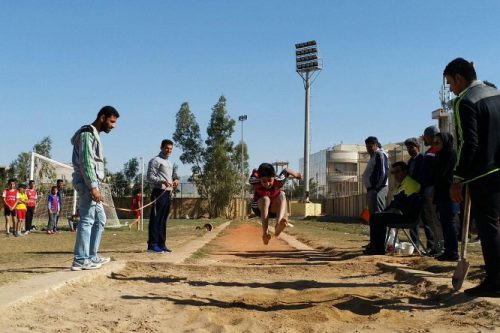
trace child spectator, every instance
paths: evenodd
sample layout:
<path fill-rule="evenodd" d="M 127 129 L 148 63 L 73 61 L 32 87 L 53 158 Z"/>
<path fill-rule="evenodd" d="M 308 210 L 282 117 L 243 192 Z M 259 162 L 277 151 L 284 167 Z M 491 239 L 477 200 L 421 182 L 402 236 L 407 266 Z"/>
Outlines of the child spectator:
<path fill-rule="evenodd" d="M 78 208 L 75 213 L 70 216 L 68 216 L 68 225 L 70 229 L 71 232 L 75 232 L 79 221 L 80 219 L 80 209 Z"/>
<path fill-rule="evenodd" d="M 26 193 L 28 197 L 27 209 L 26 216 L 26 233 L 28 233 L 33 229 L 35 228 L 32 224 L 34 214 L 38 198 L 34 180 L 30 180 L 29 182 L 28 189 L 26 189 Z"/>
<path fill-rule="evenodd" d="M 25 235 L 21 233 L 23 225 L 24 225 L 26 217 L 28 197 L 26 193 L 25 194 L 26 189 L 26 185 L 21 183 L 18 187 L 16 210 L 17 220 L 15 230 L 15 236 L 18 237 L 23 236 Z"/>
<path fill-rule="evenodd" d="M 133 225 L 137 223 L 137 230 L 139 230 L 139 226 L 141 215 L 141 211 L 140 209 L 142 201 L 142 194 L 140 189 L 132 199 L 132 203 L 131 208 L 134 215 L 136 219 L 131 223 L 129 225 L 129 230 L 131 230 Z"/>
<path fill-rule="evenodd" d="M 51 190 L 51 194 L 49 194 L 48 199 L 48 207 L 49 219 L 47 231 L 48 234 L 52 234 L 56 233 L 56 224 L 57 216 L 59 215 L 60 211 L 60 206 L 59 197 L 57 194 L 57 186 L 52 186 Z"/>
<path fill-rule="evenodd" d="M 3 199 L 4 207 L 5 225 L 6 235 L 10 237 L 10 233 L 11 225 L 13 229 L 15 225 L 15 219 L 14 221 L 16 215 L 15 210 L 17 203 L 17 197 L 18 193 L 16 189 L 16 184 L 14 179 L 9 179 L 7 189 L 4 190 L 2 195 Z"/>
<path fill-rule="evenodd" d="M 250 183 L 254 189 L 254 195 L 251 207 L 253 211 L 261 220 L 263 233 L 262 237 L 264 244 L 268 245 L 271 236 L 268 232 L 268 218 L 276 217 L 275 235 L 278 236 L 284 230 L 288 223 L 286 213 L 286 197 L 281 188 L 285 183 L 288 177 L 292 176 L 298 179 L 302 178 L 301 174 L 289 169 L 284 169 L 277 177 L 273 166 L 268 163 L 262 163 L 258 168 L 253 170 L 250 179 Z"/>

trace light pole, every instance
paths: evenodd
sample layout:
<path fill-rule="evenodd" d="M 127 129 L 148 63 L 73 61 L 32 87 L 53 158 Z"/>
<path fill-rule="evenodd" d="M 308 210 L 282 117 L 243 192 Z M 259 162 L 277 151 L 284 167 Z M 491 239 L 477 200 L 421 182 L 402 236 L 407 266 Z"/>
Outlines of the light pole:
<path fill-rule="evenodd" d="M 241 123 L 241 198 L 244 199 L 245 192 L 244 188 L 245 182 L 244 161 L 244 150 L 243 131 L 243 122 L 247 120 L 247 115 L 240 115 L 238 119 Z"/>
<path fill-rule="evenodd" d="M 310 112 L 310 87 L 319 74 L 319 72 L 322 68 L 322 62 L 318 57 L 318 51 L 316 41 L 312 40 L 307 42 L 295 44 L 296 52 L 296 71 L 303 80 L 305 91 L 305 119 L 304 142 L 304 157 L 303 178 L 304 186 L 303 199 L 304 203 L 309 202 L 309 142 L 310 122 L 309 118 Z"/>

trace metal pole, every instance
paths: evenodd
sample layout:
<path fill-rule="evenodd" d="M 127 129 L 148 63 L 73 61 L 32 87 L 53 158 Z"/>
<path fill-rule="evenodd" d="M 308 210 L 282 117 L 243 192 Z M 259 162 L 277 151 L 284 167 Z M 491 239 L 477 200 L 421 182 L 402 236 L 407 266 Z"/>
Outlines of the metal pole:
<path fill-rule="evenodd" d="M 244 177 L 245 179 L 244 172 L 244 154 L 243 135 L 243 119 L 241 122 L 241 197 L 243 200 L 244 196 Z"/>
<path fill-rule="evenodd" d="M 31 158 L 30 173 L 29 180 L 34 180 L 34 167 L 35 157 L 35 153 L 33 150 L 31 154 Z"/>
<path fill-rule="evenodd" d="M 303 197 L 304 203 L 309 202 L 309 136 L 310 136 L 309 132 L 310 128 L 309 124 L 310 122 L 309 118 L 310 114 L 310 73 L 311 72 L 307 71 L 305 81 L 305 120 L 304 143 L 304 171 L 303 176 L 304 188 Z"/>
<path fill-rule="evenodd" d="M 143 159 L 144 158 L 140 157 L 141 169 L 141 213 L 140 228 L 142 232 L 144 229 L 144 219 L 143 217 L 144 209 L 143 210 L 144 203 L 144 164 Z"/>

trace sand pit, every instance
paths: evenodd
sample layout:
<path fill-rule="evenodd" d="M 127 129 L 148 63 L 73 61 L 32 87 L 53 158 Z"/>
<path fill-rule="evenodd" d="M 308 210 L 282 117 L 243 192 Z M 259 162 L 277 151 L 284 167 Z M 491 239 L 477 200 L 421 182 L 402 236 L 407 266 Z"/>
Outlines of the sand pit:
<path fill-rule="evenodd" d="M 273 237 L 268 246 L 262 244 L 259 224 L 251 223 L 240 223 L 228 228 L 205 248 L 206 254 L 182 264 L 159 262 L 130 262 L 124 270 L 85 284 L 69 286 L 42 299 L 16 307 L 2 318 L 1 332 L 410 332 L 478 332 L 499 331 L 500 308 L 484 301 L 472 301 L 461 295 L 443 298 L 443 291 L 423 282 L 396 280 L 394 274 L 382 271 L 374 264 L 380 257 L 359 257 L 343 260 L 328 252 L 295 250 L 286 243 Z"/>

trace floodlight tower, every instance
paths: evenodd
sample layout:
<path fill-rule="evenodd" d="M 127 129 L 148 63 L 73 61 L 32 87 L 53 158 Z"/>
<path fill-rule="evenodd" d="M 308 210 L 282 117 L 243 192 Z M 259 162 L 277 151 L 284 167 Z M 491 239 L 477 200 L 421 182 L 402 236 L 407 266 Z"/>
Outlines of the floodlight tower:
<path fill-rule="evenodd" d="M 310 89 L 311 85 L 317 77 L 323 66 L 322 62 L 318 56 L 318 50 L 316 40 L 295 44 L 296 52 L 296 71 L 303 80 L 305 91 L 305 119 L 304 142 L 304 157 L 303 178 L 304 186 L 303 199 L 304 203 L 309 202 L 309 140 L 310 122 L 309 118 L 310 112 Z"/>
<path fill-rule="evenodd" d="M 451 129 L 453 125 L 450 117 L 451 113 L 451 101 L 449 85 L 446 84 L 446 80 L 443 76 L 443 81 L 440 90 L 439 94 L 439 98 L 441 103 L 441 108 L 437 109 L 432 112 L 432 119 L 437 119 L 440 131 L 441 132 L 452 132 Z"/>

